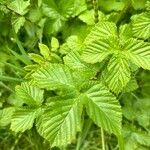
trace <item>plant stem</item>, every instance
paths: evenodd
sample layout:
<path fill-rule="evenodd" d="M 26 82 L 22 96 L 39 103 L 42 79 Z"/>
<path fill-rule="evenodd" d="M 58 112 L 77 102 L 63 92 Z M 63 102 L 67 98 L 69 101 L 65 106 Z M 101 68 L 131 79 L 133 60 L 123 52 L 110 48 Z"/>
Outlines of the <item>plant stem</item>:
<path fill-rule="evenodd" d="M 98 1 L 97 0 L 93 0 L 93 4 L 94 12 L 94 16 L 95 20 L 94 18 L 95 23 L 98 23 L 99 19 L 98 8 Z"/>
<path fill-rule="evenodd" d="M 101 134 L 102 146 L 102 150 L 105 150 L 105 142 L 104 135 L 104 131 L 101 127 Z"/>
<path fill-rule="evenodd" d="M 13 77 L 0 75 L 0 81 L 9 81 L 14 82 L 12 81 L 21 82 L 25 80 L 21 78 L 15 78 Z"/>
<path fill-rule="evenodd" d="M 19 141 L 22 135 L 22 133 L 20 133 L 16 139 L 14 144 L 12 146 L 10 150 L 15 150 L 15 148 Z"/>
<path fill-rule="evenodd" d="M 82 145 L 90 129 L 92 125 L 92 121 L 93 120 L 89 119 L 88 120 L 84 122 L 83 130 L 79 135 L 77 143 L 76 150 L 80 150 L 81 149 L 81 145 Z"/>

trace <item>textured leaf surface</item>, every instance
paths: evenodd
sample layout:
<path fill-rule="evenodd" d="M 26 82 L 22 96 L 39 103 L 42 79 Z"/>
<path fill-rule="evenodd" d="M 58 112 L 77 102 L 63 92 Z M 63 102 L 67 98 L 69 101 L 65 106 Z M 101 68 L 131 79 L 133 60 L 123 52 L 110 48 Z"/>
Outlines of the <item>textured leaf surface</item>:
<path fill-rule="evenodd" d="M 129 82 L 130 78 L 130 72 L 128 60 L 124 59 L 126 58 L 112 57 L 103 76 L 104 78 L 104 80 L 107 84 L 110 89 L 114 92 L 119 93 L 126 85 Z"/>
<path fill-rule="evenodd" d="M 82 55 L 83 60 L 88 63 L 93 63 L 91 64 L 103 61 L 108 55 L 112 53 L 110 50 L 111 50 L 111 48 L 108 40 L 106 39 L 96 39 L 98 40 L 94 40 L 85 46 L 85 48 Z"/>
<path fill-rule="evenodd" d="M 142 40 L 130 39 L 129 39 L 126 44 L 125 50 L 126 48 L 127 52 L 127 56 L 131 61 L 132 62 L 136 64 L 138 66 L 144 68 L 142 69 L 146 69 L 150 70 L 150 43 L 141 41 Z"/>
<path fill-rule="evenodd" d="M 102 85 L 101 84 L 97 84 L 89 89 L 86 93 L 87 97 L 88 97 L 86 105 L 87 112 L 91 119 L 99 126 L 108 131 L 116 134 L 120 134 L 121 130 L 121 125 L 122 115 L 120 106 L 118 102 L 114 96 Z"/>
<path fill-rule="evenodd" d="M 60 146 L 64 146 L 72 142 L 72 140 L 74 140 L 76 136 L 76 132 L 80 130 L 81 119 L 82 105 L 80 101 L 80 99 L 58 99 L 54 101 L 51 101 L 49 105 L 50 110 L 49 108 L 41 117 L 40 120 L 38 120 L 37 128 L 39 133 L 45 138 L 50 141 L 51 145 L 60 147 Z"/>
<path fill-rule="evenodd" d="M 110 22 L 104 21 L 106 22 L 100 22 L 96 24 L 94 28 L 93 27 L 90 33 L 86 38 L 85 40 L 85 44 L 87 44 L 92 41 L 94 41 L 92 40 L 96 41 L 100 39 L 108 38 L 110 36 L 116 36 L 117 32 L 117 28 L 115 24 Z"/>
<path fill-rule="evenodd" d="M 64 57 L 64 63 L 71 68 L 74 72 L 73 76 L 77 84 L 78 81 L 79 84 L 78 85 L 80 86 L 82 82 L 86 81 L 86 80 L 90 79 L 96 75 L 98 68 L 96 65 L 86 64 L 88 63 L 83 62 L 83 60 L 81 60 L 81 58 L 80 54 L 76 51 L 73 51 L 69 53 Z M 79 76 L 80 73 L 80 78 Z"/>
<path fill-rule="evenodd" d="M 84 72 L 86 76 L 86 72 L 87 73 L 93 74 L 94 70 L 95 72 L 94 65 L 91 65 L 87 64 L 81 60 L 81 58 L 80 54 L 76 51 L 73 51 L 69 53 L 64 57 L 64 63 L 72 69 L 74 69 Z"/>
<path fill-rule="evenodd" d="M 23 15 L 27 13 L 28 11 L 28 6 L 30 5 L 30 1 L 28 0 L 29 1 L 19 0 L 15 0 L 9 4 L 8 7 L 15 12 L 21 15 Z"/>
<path fill-rule="evenodd" d="M 9 108 L 5 108 L 1 110 L 0 111 L 0 126 L 6 126 L 10 123 L 12 115 L 13 115 L 14 109 L 13 107 L 7 107 Z"/>
<path fill-rule="evenodd" d="M 49 64 L 47 65 L 46 65 L 42 67 L 33 74 L 33 76 L 35 80 L 36 84 L 42 88 L 51 88 L 53 89 L 58 87 L 67 86 L 67 87 L 70 86 L 74 86 L 74 81 L 73 83 L 72 75 L 68 67 L 65 66 L 60 64 Z"/>
<path fill-rule="evenodd" d="M 43 101 L 43 93 L 44 91 L 39 89 L 39 88 L 36 87 L 31 85 L 30 84 L 25 82 L 26 83 L 22 83 L 21 86 L 16 86 L 16 93 L 19 99 L 20 98 L 25 104 L 32 105 L 40 105 Z"/>
<path fill-rule="evenodd" d="M 20 109 L 16 110 L 13 116 L 12 115 L 11 126 L 11 130 L 15 131 L 16 132 L 24 132 L 24 131 L 32 128 L 33 124 L 37 114 L 37 109 L 33 109 L 35 108 L 31 109 Z"/>
<path fill-rule="evenodd" d="M 132 19 L 132 23 L 133 33 L 135 37 L 140 38 L 146 39 L 150 37 L 150 13 L 141 13 L 143 14 L 133 16 Z"/>

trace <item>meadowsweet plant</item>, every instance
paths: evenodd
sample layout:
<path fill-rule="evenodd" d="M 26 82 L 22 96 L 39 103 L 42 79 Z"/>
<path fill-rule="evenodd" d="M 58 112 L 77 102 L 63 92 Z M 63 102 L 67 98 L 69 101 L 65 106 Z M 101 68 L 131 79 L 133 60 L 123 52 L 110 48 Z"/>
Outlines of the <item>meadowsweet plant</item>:
<path fill-rule="evenodd" d="M 107 1 L 101 0 L 20 0 L 0 0 L 0 11 L 2 12 L 0 16 L 1 35 L 0 40 L 0 55 L 2 58 L 0 65 L 0 84 L 2 88 L 1 96 L 0 125 L 8 133 L 12 134 L 16 139 L 13 146 L 6 147 L 2 143 L 2 148 L 14 150 L 18 150 L 24 137 L 30 140 L 25 141 L 24 149 L 27 149 L 27 141 L 32 141 L 33 145 L 31 148 L 39 150 L 55 149 L 70 150 L 92 150 L 96 149 L 109 150 L 148 150 L 150 145 L 150 124 L 149 119 L 150 96 L 148 88 L 150 83 L 149 73 L 150 67 L 150 1 L 142 0 L 109 0 Z M 96 133 L 98 136 L 98 142 L 94 141 Z M 94 129 L 96 132 L 94 136 Z"/>

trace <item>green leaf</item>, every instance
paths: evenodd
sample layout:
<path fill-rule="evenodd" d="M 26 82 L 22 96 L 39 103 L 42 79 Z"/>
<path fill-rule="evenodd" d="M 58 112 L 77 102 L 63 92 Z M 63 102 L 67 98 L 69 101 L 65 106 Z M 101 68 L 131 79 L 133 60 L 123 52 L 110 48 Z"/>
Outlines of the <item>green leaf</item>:
<path fill-rule="evenodd" d="M 129 58 L 131 62 L 136 64 L 139 67 L 143 67 L 141 68 L 150 70 L 150 43 L 142 41 L 143 40 L 129 39 L 126 43 L 125 49 L 127 50 L 127 54 L 126 52 L 128 58 Z"/>
<path fill-rule="evenodd" d="M 41 56 L 37 54 L 33 53 L 30 53 L 29 56 L 33 61 L 39 64 L 44 64 L 45 63 L 45 59 Z"/>
<path fill-rule="evenodd" d="M 111 22 L 105 21 L 103 21 L 98 23 L 94 26 L 96 27 L 93 27 L 90 33 L 86 38 L 85 40 L 85 44 L 88 45 L 88 43 L 91 43 L 92 41 L 96 41 L 100 39 L 110 38 L 108 37 L 112 36 L 116 36 L 117 34 L 117 28 L 115 24 Z"/>
<path fill-rule="evenodd" d="M 41 117 L 38 121 L 37 126 L 38 132 L 45 138 L 49 141 L 50 141 L 52 147 L 57 146 L 59 147 L 64 146 L 71 143 L 76 137 L 76 132 L 81 130 L 81 122 L 82 104 L 79 98 L 73 99 L 63 99 L 61 98 L 50 102 L 48 108 L 49 106 L 49 108 Z"/>
<path fill-rule="evenodd" d="M 84 12 L 79 16 L 79 19 L 88 25 L 94 25 L 95 24 L 94 19 L 94 10 L 88 10 Z M 105 15 L 101 12 L 99 11 L 98 13 L 99 17 L 99 21 L 103 21 L 107 19 L 106 18 Z"/>
<path fill-rule="evenodd" d="M 123 131 L 125 139 L 125 150 L 131 149 L 136 150 L 139 146 L 139 144 L 149 147 L 150 146 L 149 142 L 150 140 L 150 136 L 144 132 L 140 131 L 139 131 L 136 129 L 132 127 L 128 126 L 127 126 L 123 128 Z"/>
<path fill-rule="evenodd" d="M 44 57 L 46 59 L 50 59 L 50 50 L 49 49 L 45 44 L 39 43 L 39 46 L 40 52 Z"/>
<path fill-rule="evenodd" d="M 108 91 L 106 87 L 105 87 L 101 84 L 97 84 L 92 87 L 85 93 L 87 96 L 86 108 L 87 112 L 90 117 L 98 126 L 103 128 L 111 133 L 117 134 L 117 135 L 121 133 L 121 123 L 122 117 L 121 108 L 118 102 L 114 96 Z"/>
<path fill-rule="evenodd" d="M 23 108 L 21 109 L 17 109 L 12 117 L 11 124 L 11 128 L 10 126 L 11 130 L 12 130 L 16 132 L 25 132 L 23 131 L 28 130 L 32 128 L 34 121 L 37 116 L 39 112 L 39 110 L 37 109 L 31 108 L 33 109 L 29 108 Z"/>
<path fill-rule="evenodd" d="M 85 80 L 83 78 L 86 77 L 86 79 L 90 78 L 95 76 L 97 72 L 97 69 L 95 65 L 87 64 L 81 60 L 81 58 L 80 54 L 76 51 L 73 51 L 69 53 L 62 59 L 64 59 L 64 63 L 68 66 L 73 70 L 75 70 L 78 72 L 76 73 L 81 75 L 79 76 L 82 76 L 81 78 L 83 79 L 81 80 Z M 80 80 L 79 79 L 78 75 L 77 76 L 78 79 L 76 80 Z"/>
<path fill-rule="evenodd" d="M 98 3 L 102 10 L 104 10 L 108 12 L 113 11 L 120 11 L 124 8 L 126 1 L 127 0 L 106 0 L 108 1 L 104 0 L 98 0 Z"/>
<path fill-rule="evenodd" d="M 132 4 L 135 10 L 136 9 L 140 9 L 140 10 L 145 8 L 145 3 L 146 5 L 147 0 L 141 0 L 143 1 L 139 0 L 132 0 Z"/>
<path fill-rule="evenodd" d="M 110 60 L 105 72 L 104 72 L 103 76 L 104 80 L 107 84 L 108 86 L 113 92 L 118 93 L 124 88 L 129 81 L 130 79 L 130 74 L 131 74 L 130 72 L 129 63 L 127 59 L 119 57 L 112 57 Z"/>
<path fill-rule="evenodd" d="M 74 9 L 72 16 L 73 17 L 77 16 L 81 13 L 87 9 L 86 1 L 84 0 L 75 0 Z M 79 8 L 79 6 L 80 6 L 80 7 Z"/>
<path fill-rule="evenodd" d="M 1 110 L 0 111 L 0 126 L 6 126 L 10 123 L 12 116 L 14 112 L 14 108 L 12 107 L 7 107 L 9 108 L 5 108 Z"/>
<path fill-rule="evenodd" d="M 71 0 L 65 1 L 67 0 L 61 0 L 59 3 L 59 8 L 60 12 L 63 17 L 68 18 L 72 15 L 73 15 L 74 10 L 75 6 L 74 8 L 76 1 L 77 0 Z"/>
<path fill-rule="evenodd" d="M 60 30 L 63 26 L 66 21 L 71 17 L 75 17 L 79 13 L 84 10 L 86 6 L 80 10 L 78 6 L 79 4 L 84 5 L 84 2 L 77 0 L 70 0 L 66 1 L 66 0 L 57 1 L 57 2 L 53 0 L 44 0 L 47 5 L 43 5 L 43 10 L 44 14 L 50 18 L 49 23 L 48 21 L 47 28 L 50 30 L 47 32 L 51 33 L 60 31 Z"/>
<path fill-rule="evenodd" d="M 149 35 L 150 31 L 150 13 L 146 12 L 147 13 L 142 13 L 138 15 L 136 15 L 131 18 L 132 22 L 131 21 L 132 25 L 133 35 L 138 38 L 141 38 L 146 39 L 150 38 L 150 33 Z"/>
<path fill-rule="evenodd" d="M 36 87 L 29 84 L 30 83 L 25 82 L 20 85 L 22 86 L 16 86 L 16 93 L 17 97 L 21 99 L 24 103 L 29 105 L 30 106 L 37 105 L 41 105 L 43 101 L 43 93 L 44 91 L 39 89 L 39 88 Z"/>
<path fill-rule="evenodd" d="M 56 51 L 59 47 L 59 41 L 54 37 L 52 37 L 51 42 L 52 51 Z"/>
<path fill-rule="evenodd" d="M 78 36 L 73 35 L 69 37 L 68 37 L 65 43 L 60 47 L 59 52 L 62 54 L 66 54 L 72 51 L 73 50 L 74 51 L 78 51 L 79 53 L 82 49 L 82 47 L 83 45 L 81 40 L 79 40 Z"/>
<path fill-rule="evenodd" d="M 72 75 L 68 67 L 64 65 L 60 64 L 49 64 L 47 65 L 46 65 L 37 70 L 33 75 L 33 79 L 34 78 L 37 85 L 42 88 L 54 89 L 60 87 L 58 88 L 63 87 L 74 87 L 74 83 L 73 80 Z"/>
<path fill-rule="evenodd" d="M 25 15 L 28 11 L 28 6 L 30 6 L 30 1 L 28 0 L 29 1 L 19 0 L 14 0 L 14 1 L 9 4 L 8 3 L 8 8 L 21 15 Z"/>
<path fill-rule="evenodd" d="M 99 39 L 91 41 L 89 44 L 88 43 L 84 50 L 82 56 L 82 58 L 85 62 L 94 64 L 95 63 L 103 61 L 108 56 L 112 53 L 111 48 L 109 42 L 109 40 L 107 39 Z"/>
<path fill-rule="evenodd" d="M 22 26 L 23 26 L 25 22 L 25 18 L 21 16 L 22 17 L 15 16 L 13 17 L 12 18 L 12 24 L 14 28 L 16 33 L 18 33 L 18 32 Z"/>
<path fill-rule="evenodd" d="M 131 78 L 131 79 L 127 84 L 123 91 L 126 92 L 130 92 L 135 90 L 139 87 L 137 82 L 135 78 Z"/>

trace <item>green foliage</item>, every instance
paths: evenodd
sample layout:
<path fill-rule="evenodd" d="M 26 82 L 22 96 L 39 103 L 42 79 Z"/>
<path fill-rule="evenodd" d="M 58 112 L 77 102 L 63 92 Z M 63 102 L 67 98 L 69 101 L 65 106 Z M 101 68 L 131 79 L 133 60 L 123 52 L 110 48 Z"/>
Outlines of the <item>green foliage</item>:
<path fill-rule="evenodd" d="M 113 133 L 120 134 L 121 132 L 121 110 L 118 102 L 115 98 L 103 85 L 99 84 L 97 85 L 95 85 L 89 89 L 86 93 L 88 98 L 86 104 L 87 102 L 86 107 L 88 115 L 93 119 L 95 123 L 104 129 L 108 130 L 108 131 Z"/>
<path fill-rule="evenodd" d="M 150 105 L 150 96 L 149 92 L 150 80 L 149 72 L 150 68 L 150 0 L 92 0 L 0 0 L 0 95 L 0 142 L 0 149 L 10 150 L 33 150 L 61 149 L 70 150 L 92 150 L 97 149 L 110 150 L 148 150 L 150 146 L 150 113 L 149 109 Z"/>
<path fill-rule="evenodd" d="M 105 71 L 103 76 L 105 81 L 113 92 L 119 93 L 126 85 L 129 81 L 130 79 L 130 62 L 131 62 L 135 64 L 139 67 L 150 70 L 150 64 L 149 66 L 150 59 L 149 52 L 150 44 L 147 42 L 131 38 L 125 39 L 127 38 L 123 38 L 124 34 L 120 35 L 117 31 L 117 28 L 114 23 L 108 22 L 100 22 L 95 26 L 87 37 L 85 41 L 85 46 L 82 57 L 85 62 L 90 63 L 94 63 L 101 62 L 106 59 L 106 58 L 111 56 L 111 58 Z M 105 36 L 107 33 L 107 37 Z"/>

